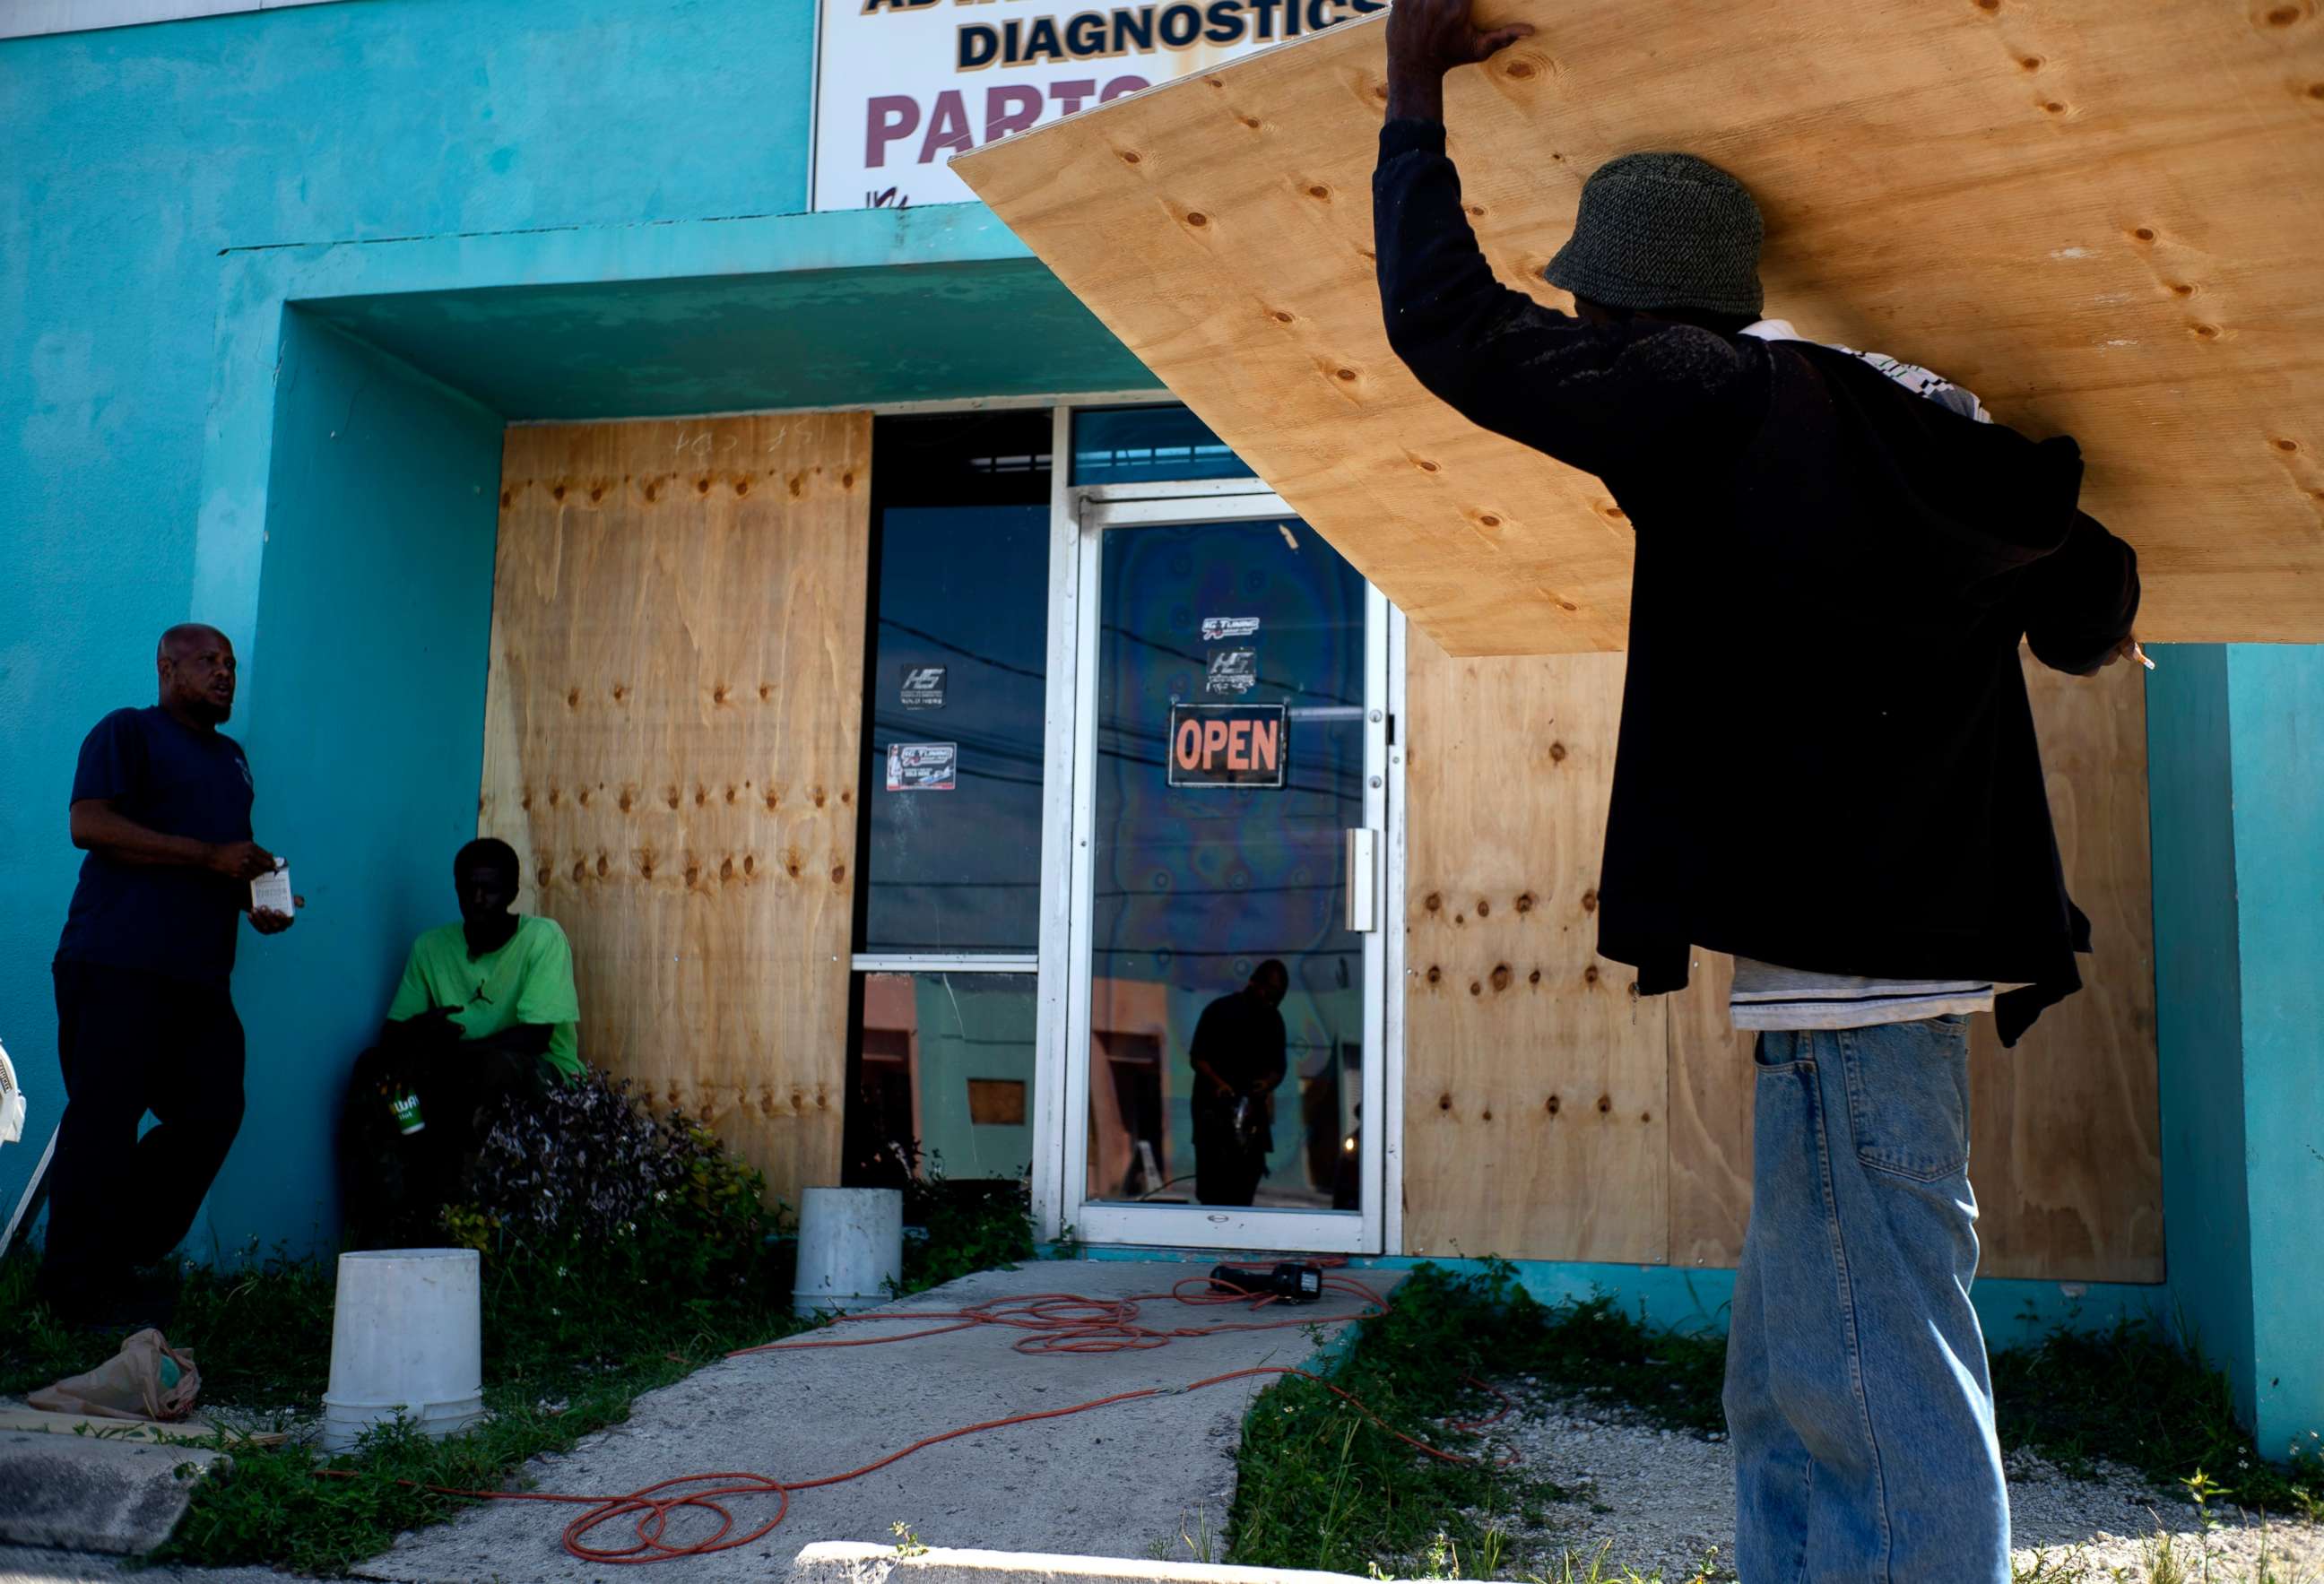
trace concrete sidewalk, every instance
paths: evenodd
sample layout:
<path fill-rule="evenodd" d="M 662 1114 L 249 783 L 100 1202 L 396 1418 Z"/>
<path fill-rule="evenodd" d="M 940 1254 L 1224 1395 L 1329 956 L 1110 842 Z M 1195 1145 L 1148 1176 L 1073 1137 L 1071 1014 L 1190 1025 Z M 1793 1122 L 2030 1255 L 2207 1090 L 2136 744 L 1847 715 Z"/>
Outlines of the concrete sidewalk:
<path fill-rule="evenodd" d="M 631 1420 L 527 1470 L 538 1490 L 616 1495 L 687 1473 L 741 1470 L 791 1482 L 852 1469 L 933 1433 L 984 1420 L 1057 1408 L 1141 1387 L 1173 1386 L 1254 1365 L 1305 1366 L 1318 1354 L 1318 1338 L 1305 1327 L 1177 1340 L 1162 1348 L 1114 1353 L 1027 1356 L 1012 1349 L 1024 1332 L 988 1326 L 885 1346 L 759 1354 L 723 1362 L 638 1401 Z M 1180 1533 L 1208 1534 L 1215 1556 L 1232 1493 L 1240 1424 L 1251 1397 L 1270 1382 L 1256 1378 L 982 1433 L 928 1449 L 853 1482 L 793 1494 L 784 1523 L 751 1547 L 652 1565 L 655 1584 L 781 1574 L 804 1545 L 819 1541 L 893 1542 L 892 1524 L 904 1523 L 924 1544 L 1118 1557 L 1194 1560 Z M 582 1563 L 564 1552 L 559 1535 L 580 1506 L 503 1502 L 478 1507 L 448 1524 L 413 1533 L 356 1572 L 399 1584 L 595 1580 L 631 1570 Z M 1164 1293 L 1206 1266 L 1110 1262 L 1044 1262 L 967 1277 L 879 1312 L 929 1312 L 1026 1294 L 1063 1292 L 1102 1299 Z M 1250 1318 L 1242 1307 L 1185 1307 L 1165 1298 L 1144 1304 L 1140 1323 L 1158 1330 Z M 1264 1317 L 1319 1320 L 1357 1312 L 1357 1301 L 1334 1297 L 1300 1310 L 1273 1305 Z M 727 1504 L 742 1533 L 771 1513 L 771 1498 L 746 1497 Z M 693 1512 L 672 1519 L 672 1540 L 709 1533 L 715 1520 Z M 610 1549 L 632 1540 L 631 1520 L 614 1520 L 592 1540 Z M 913 1331 L 909 1323 L 857 1321 L 838 1334 Z M 1374 1270 L 1357 1278 L 1385 1295 L 1401 1277 Z M 1323 1347 L 1348 1328 L 1325 1326 Z"/>

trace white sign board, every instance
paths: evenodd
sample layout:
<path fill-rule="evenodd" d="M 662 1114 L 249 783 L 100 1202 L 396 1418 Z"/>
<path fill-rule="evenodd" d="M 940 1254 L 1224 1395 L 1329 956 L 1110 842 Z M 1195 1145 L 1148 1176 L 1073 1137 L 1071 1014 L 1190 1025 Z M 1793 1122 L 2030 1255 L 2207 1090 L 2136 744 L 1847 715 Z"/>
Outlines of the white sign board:
<path fill-rule="evenodd" d="M 975 201 L 973 194 L 945 168 L 948 158 L 1009 134 L 1386 7 L 1387 0 L 1152 0 L 1097 9 L 1051 0 L 820 0 L 813 208 L 825 210 Z"/>

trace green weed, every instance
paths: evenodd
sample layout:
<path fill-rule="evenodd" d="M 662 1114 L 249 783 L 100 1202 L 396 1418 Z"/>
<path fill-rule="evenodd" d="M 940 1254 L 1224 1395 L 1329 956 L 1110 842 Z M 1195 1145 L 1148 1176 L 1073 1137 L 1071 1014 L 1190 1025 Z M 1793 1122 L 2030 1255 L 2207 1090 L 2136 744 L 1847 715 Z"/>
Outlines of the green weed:
<path fill-rule="evenodd" d="M 204 1399 L 264 1410 L 316 1411 L 327 1380 L 334 1278 L 324 1266 L 278 1257 L 222 1270 L 200 1266 L 184 1273 L 168 1338 L 172 1347 L 191 1353 L 201 1371 Z M 90 1368 L 117 1349 L 119 1336 L 100 1337 L 62 1327 L 32 1296 L 38 1258 L 22 1245 L 0 1263 L 0 1314 L 12 1318 L 0 1331 L 0 1394 L 21 1395 Z"/>
<path fill-rule="evenodd" d="M 1454 1464 L 1427 1457 L 1381 1432 L 1343 1399 L 1310 1380 L 1289 1377 L 1260 1395 L 1245 1423 L 1236 1498 L 1228 1519 L 1228 1556 L 1239 1563 L 1367 1573 L 1383 1558 L 1410 1558 L 1422 1567 L 1444 1567 L 1454 1555 L 1499 1557 L 1511 1519 L 1529 1520 L 1566 1493 L 1526 1471 L 1496 1466 L 1478 1434 L 1452 1428 L 1452 1421 L 1483 1416 L 1499 1405 L 1463 1379 L 1530 1370 L 1536 1358 L 1560 1356 L 1572 1346 L 1572 1332 L 1552 1331 L 1545 1312 L 1518 1288 L 1508 1266 L 1468 1278 L 1425 1266 L 1404 1283 L 1388 1314 L 1363 1322 L 1334 1378 L 1397 1432 L 1477 1460 Z"/>
<path fill-rule="evenodd" d="M 1024 1180 L 948 1180 L 943 1175 L 941 1157 L 931 1154 L 923 1164 L 923 1174 L 905 1187 L 905 1215 L 908 1224 L 925 1229 L 927 1236 L 908 1238 L 904 1251 L 902 1279 L 896 1285 L 897 1296 L 908 1295 L 978 1271 L 1012 1268 L 1037 1257 L 1028 1183 Z"/>
<path fill-rule="evenodd" d="M 2172 1341 L 2156 1325 L 2125 1321 L 2100 1331 L 2054 1331 L 2035 1345 L 1997 1352 L 1992 1360 L 1999 1435 L 2005 1448 L 2029 1450 L 2076 1474 L 2100 1459 L 2133 1467 L 2164 1491 L 2209 1469 L 2208 1495 L 2245 1507 L 2314 1517 L 2324 1497 L 2324 1462 L 2312 1449 L 2289 1448 L 2289 1460 L 2281 1466 L 2263 1458 L 2236 1418 L 2227 1378 Z"/>
<path fill-rule="evenodd" d="M 1180 1541 L 1186 1547 L 1191 1561 L 1209 1566 L 1216 1560 L 1213 1554 L 1214 1540 L 1209 1523 L 1207 1506 L 1199 1508 L 1193 1524 L 1186 1523 L 1182 1516 Z"/>
<path fill-rule="evenodd" d="M 687 1183 L 710 1189 L 699 1197 L 682 1183 L 612 1236 L 568 1229 L 519 1239 L 504 1218 L 470 1216 L 465 1223 L 486 1243 L 482 1311 L 486 1424 L 442 1443 L 392 1426 L 375 1433 L 354 1456 L 326 1460 L 303 1445 L 235 1446 L 232 1473 L 203 1484 L 161 1559 L 207 1565 L 266 1563 L 330 1576 L 385 1548 L 399 1531 L 443 1520 L 467 1502 L 420 1487 L 503 1490 L 533 1455 L 569 1450 L 582 1437 L 627 1417 L 633 1399 L 740 1349 L 802 1329 L 789 1311 L 790 1274 L 762 1239 L 742 1237 L 738 1228 L 756 1215 L 755 1185 L 706 1146 Z M 335 1274 L 327 1262 L 245 1258 L 235 1266 L 186 1272 L 169 1340 L 193 1352 L 203 1376 L 202 1415 L 220 1423 L 270 1429 L 316 1411 L 327 1383 Z M 30 1298 L 34 1260 L 21 1249 L 0 1266 L 0 1388 L 23 1391 L 91 1368 L 118 1348 L 118 1336 L 66 1331 Z M 723 1190 L 739 1180 L 753 1202 Z"/>
<path fill-rule="evenodd" d="M 444 1520 L 469 1502 L 417 1487 L 503 1490 L 530 1457 L 570 1450 L 582 1437 L 626 1418 L 636 1395 L 681 1378 L 733 1349 L 783 1336 L 801 1327 L 788 1312 L 787 1286 L 710 1295 L 600 1280 L 576 1255 L 563 1263 L 488 1275 L 484 1310 L 486 1423 L 470 1433 L 437 1443 L 406 1428 L 383 1430 L 355 1456 L 327 1460 L 295 1443 L 270 1449 L 236 1448 L 233 1474 L 203 1487 L 161 1558 L 207 1565 L 265 1562 L 330 1576 L 385 1548 L 399 1531 Z M 320 1469 L 344 1470 L 347 1478 L 318 1478 Z"/>
<path fill-rule="evenodd" d="M 1609 1560 L 1613 1543 L 1609 1540 L 1586 1558 L 1570 1550 L 1563 1551 L 1552 1569 L 1525 1575 L 1528 1584 L 1664 1584 L 1660 1569 L 1644 1576 L 1627 1567 L 1618 1568 Z M 1670 1584 L 1711 1584 L 1732 1576 L 1717 1571 L 1717 1555 L 1715 1548 L 1684 1580 L 1672 1580 Z"/>
<path fill-rule="evenodd" d="M 1374 1573 L 1389 1560 L 1422 1578 L 1462 1557 L 1475 1578 L 1499 1570 L 1511 1518 L 1536 1524 L 1540 1508 L 1566 1494 L 1521 1470 L 1494 1467 L 1478 1438 L 1451 1426 L 1495 1407 L 1463 1379 L 1536 1378 L 1546 1392 L 1616 1407 L 1658 1427 L 1703 1433 L 1723 1430 L 1724 1337 L 1654 1332 L 1602 1298 L 1544 1307 L 1521 1290 L 1511 1266 L 1494 1263 L 1470 1276 L 1424 1265 L 1398 1289 L 1393 1312 L 1360 1326 L 1334 1378 L 1401 1432 L 1489 1460 L 1452 1466 L 1411 1451 L 1315 1383 L 1288 1378 L 1260 1395 L 1247 1421 L 1228 1532 L 1234 1562 Z M 2003 1445 L 2031 1450 L 2075 1472 L 2102 1459 L 2130 1465 L 2165 1489 L 2182 1485 L 2206 1515 L 2224 1503 L 2314 1518 L 2324 1487 L 2324 1458 L 2298 1447 L 2286 1465 L 2267 1463 L 2235 1421 L 2227 1382 L 2152 1328 L 2126 1324 L 2098 1333 L 2061 1332 L 1993 1358 Z M 1639 1575 L 1618 1568 L 1603 1547 L 1594 1555 L 1566 1554 L 1541 1578 L 1543 1584 L 1628 1584 Z M 2208 1551 L 2194 1565 L 2163 1537 L 2148 1569 L 2156 1584 L 2207 1584 Z M 2020 1584 L 2080 1578 L 2080 1555 L 2038 1556 Z M 1706 1559 L 1696 1578 L 1718 1578 L 1716 1559 Z M 2285 1584 L 2266 1570 L 2251 1584 Z"/>

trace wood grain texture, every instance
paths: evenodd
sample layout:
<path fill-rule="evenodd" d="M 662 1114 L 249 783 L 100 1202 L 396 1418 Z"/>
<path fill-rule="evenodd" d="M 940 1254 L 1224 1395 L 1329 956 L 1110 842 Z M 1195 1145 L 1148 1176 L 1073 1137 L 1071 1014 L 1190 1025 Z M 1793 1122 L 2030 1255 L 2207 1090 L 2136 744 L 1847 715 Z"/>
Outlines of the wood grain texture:
<path fill-rule="evenodd" d="M 1483 21 L 1532 20 L 1539 34 L 1447 85 L 1452 144 L 1480 241 L 1504 281 L 1555 303 L 1538 272 L 1570 231 L 1582 180 L 1609 157 L 1645 148 L 1684 148 L 1720 162 L 1753 188 L 1767 217 L 1767 303 L 1804 334 L 1922 362 L 1978 391 L 2002 419 L 2034 434 L 2074 433 L 2089 456 L 2085 506 L 2139 546 L 2147 594 L 2141 632 L 2155 640 L 2324 640 L 2324 24 L 2318 0 L 1765 0 L 1676 7 L 1648 26 L 1617 0 L 1487 0 Z M 1370 181 L 1385 88 L 1382 22 L 1353 23 L 975 151 L 953 167 L 1093 310 L 1305 517 L 1452 654 L 1520 654 L 1616 649 L 1624 639 L 1630 539 L 1602 484 L 1471 426 L 1421 391 L 1386 345 L 1372 276 Z"/>
<path fill-rule="evenodd" d="M 2121 665 L 2093 680 L 2065 677 L 2028 659 L 2024 663 L 2070 891 L 2093 921 L 2093 954 L 2080 960 L 2086 989 L 2048 1012 L 2014 1051 L 2001 1049 L 1989 1017 L 1972 1021 L 1972 1182 L 1980 1205 L 1981 1274 L 2054 1280 L 2153 1282 L 2163 1279 L 2163 1211 L 2143 674 Z M 1751 1036 L 1732 1031 L 1725 1017 L 1732 960 L 1698 950 L 1692 985 L 1671 1001 L 1671 1262 L 1731 1266 L 1739 1256 L 1750 1203 Z"/>
<path fill-rule="evenodd" d="M 1408 1253 L 1661 1263 L 1666 1253 L 1665 1001 L 1639 999 L 1630 969 L 1596 955 L 1595 893 L 1620 703 L 1620 656 L 1454 659 L 1418 633 L 1411 640 L 1406 735 L 1408 766 L 1405 1250 Z"/>
<path fill-rule="evenodd" d="M 584 1059 L 638 1081 L 649 1100 L 705 1119 L 794 1203 L 800 1187 L 836 1183 L 841 1152 L 868 548 L 870 417 L 850 413 L 510 428 L 505 448 L 479 831 L 511 841 L 528 866 L 521 908 L 557 918 L 574 944 Z"/>
<path fill-rule="evenodd" d="M 1979 1199 L 1983 1275 L 2065 1280 L 2160 1281 L 2164 1276 L 2162 1178 L 2144 672 L 2121 664 L 2090 680 L 2065 677 L 2029 661 L 2025 664 L 2052 810 L 2070 894 L 2092 921 L 2093 954 L 2080 959 L 2086 989 L 2049 1011 L 2013 1051 L 2000 1049 L 1989 1018 L 1974 1020 L 1971 1060 L 1973 1122 L 1971 1176 Z"/>
<path fill-rule="evenodd" d="M 1692 956 L 1690 985 L 1669 999 L 1669 1052 L 1672 1118 L 1669 1137 L 1671 1239 L 1669 1262 L 1678 1266 L 1732 1267 L 1739 1257 L 1750 1208 L 1754 1099 L 1753 1035 L 1732 1028 L 1727 1003 L 1734 975 L 1731 957 L 1697 948 Z"/>

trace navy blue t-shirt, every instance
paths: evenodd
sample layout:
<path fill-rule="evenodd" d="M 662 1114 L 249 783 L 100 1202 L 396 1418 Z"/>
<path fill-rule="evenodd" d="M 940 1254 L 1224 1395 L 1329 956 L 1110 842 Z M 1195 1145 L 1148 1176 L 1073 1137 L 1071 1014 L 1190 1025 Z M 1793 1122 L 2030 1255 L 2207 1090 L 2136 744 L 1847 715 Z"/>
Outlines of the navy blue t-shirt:
<path fill-rule="evenodd" d="M 250 902 L 248 884 L 191 867 L 123 865 L 93 850 L 85 857 L 56 960 L 130 968 L 180 980 L 224 984 L 233 968 L 239 920 Z M 158 706 L 115 711 L 101 721 L 81 745 L 71 800 L 106 800 L 128 819 L 159 833 L 220 844 L 251 840 L 254 782 L 242 748 L 228 736 L 189 729 Z"/>

